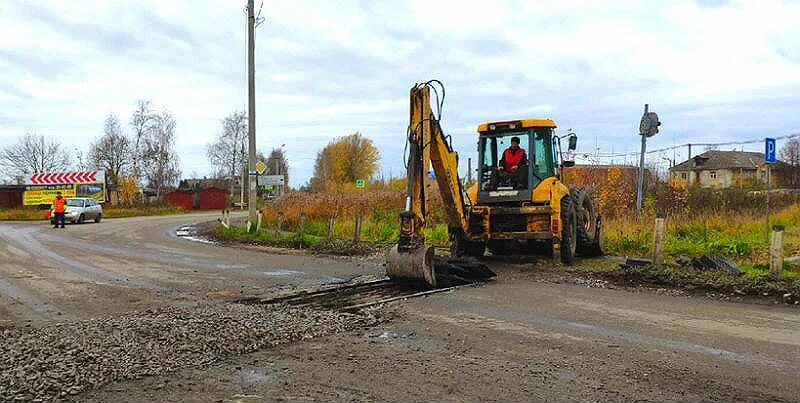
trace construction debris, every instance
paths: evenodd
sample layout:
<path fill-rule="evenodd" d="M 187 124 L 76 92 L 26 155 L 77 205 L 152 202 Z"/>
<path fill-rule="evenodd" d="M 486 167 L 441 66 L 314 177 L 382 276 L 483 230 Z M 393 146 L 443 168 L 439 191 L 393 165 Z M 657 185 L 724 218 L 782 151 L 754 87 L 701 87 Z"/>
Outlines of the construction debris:
<path fill-rule="evenodd" d="M 206 365 L 223 357 L 240 354 L 293 341 L 310 339 L 322 335 L 336 333 L 379 322 L 371 312 L 358 315 L 315 309 L 303 309 L 281 305 L 265 307 L 237 304 L 213 305 L 191 308 L 167 308 L 146 311 L 120 317 L 97 319 L 65 324 L 57 324 L 41 328 L 13 328 L 0 331 L 0 401 L 47 401 L 65 398 L 104 384 L 172 371 L 182 367 Z"/>
<path fill-rule="evenodd" d="M 744 273 L 733 261 L 719 254 L 709 254 L 696 257 L 691 259 L 691 264 L 694 268 L 702 271 L 715 270 L 721 270 L 738 276 Z"/>

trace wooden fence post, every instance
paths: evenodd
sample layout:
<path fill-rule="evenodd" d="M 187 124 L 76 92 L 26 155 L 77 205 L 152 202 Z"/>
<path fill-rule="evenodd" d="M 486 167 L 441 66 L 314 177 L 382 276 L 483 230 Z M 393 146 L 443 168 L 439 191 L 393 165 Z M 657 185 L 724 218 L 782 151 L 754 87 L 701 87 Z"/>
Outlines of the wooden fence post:
<path fill-rule="evenodd" d="M 664 248 L 665 226 L 665 218 L 660 213 L 655 220 L 654 241 L 653 264 L 655 268 L 659 269 L 663 267 L 663 252 Z"/>
<path fill-rule="evenodd" d="M 355 218 L 354 243 L 355 242 L 360 242 L 360 238 L 362 221 L 362 217 L 359 213 Z"/>
<path fill-rule="evenodd" d="M 279 212 L 278 211 L 276 220 L 277 222 L 275 234 L 276 238 L 277 237 L 279 236 L 282 229 L 283 216 L 283 212 Z"/>
<path fill-rule="evenodd" d="M 328 220 L 327 236 L 327 240 L 329 241 L 333 239 L 334 230 L 334 226 L 335 220 L 333 216 L 330 216 Z"/>
<path fill-rule="evenodd" d="M 304 236 L 305 215 L 306 214 L 302 213 L 301 213 L 299 217 L 299 226 L 300 244 L 299 246 L 301 250 L 302 248 Z"/>
<path fill-rule="evenodd" d="M 772 232 L 770 248 L 770 271 L 773 275 L 780 276 L 783 269 L 783 242 L 784 226 L 776 225 L 772 227 Z"/>
<path fill-rule="evenodd" d="M 259 232 L 261 228 L 261 225 L 263 216 L 263 212 L 259 211 L 258 214 L 257 219 L 256 232 Z"/>

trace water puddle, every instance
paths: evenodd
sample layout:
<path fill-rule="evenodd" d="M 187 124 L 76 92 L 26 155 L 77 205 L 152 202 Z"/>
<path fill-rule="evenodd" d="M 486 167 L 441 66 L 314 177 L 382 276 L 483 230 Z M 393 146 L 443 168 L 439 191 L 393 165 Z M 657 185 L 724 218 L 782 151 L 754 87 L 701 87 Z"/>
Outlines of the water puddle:
<path fill-rule="evenodd" d="M 274 270 L 270 271 L 265 271 L 261 273 L 267 276 L 291 276 L 299 274 L 302 274 L 302 272 L 293 270 Z"/>
<path fill-rule="evenodd" d="M 187 225 L 179 228 L 174 231 L 176 236 L 189 241 L 198 242 L 208 244 L 215 244 L 217 243 L 203 236 L 197 234 L 197 228 L 193 225 Z"/>

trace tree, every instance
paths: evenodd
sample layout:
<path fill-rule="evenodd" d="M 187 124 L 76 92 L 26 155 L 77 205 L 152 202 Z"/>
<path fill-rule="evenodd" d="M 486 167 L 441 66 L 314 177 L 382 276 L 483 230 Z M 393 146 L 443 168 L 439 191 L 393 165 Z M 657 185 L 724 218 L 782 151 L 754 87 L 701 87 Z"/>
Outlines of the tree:
<path fill-rule="evenodd" d="M 234 189 L 234 178 L 240 176 L 247 160 L 247 156 L 246 152 L 248 137 L 248 123 L 246 114 L 243 112 L 235 112 L 230 115 L 222 119 L 222 131 L 215 140 L 207 145 L 207 156 L 215 172 L 215 176 L 219 178 L 226 178 L 230 179 L 230 187 L 231 197 L 233 197 Z"/>
<path fill-rule="evenodd" d="M 173 117 L 168 111 L 164 110 L 162 113 L 151 115 L 152 124 L 140 141 L 141 156 L 138 162 L 140 170 L 149 187 L 156 190 L 156 197 L 160 196 L 165 188 L 175 185 L 180 176 L 179 159 L 175 151 L 175 132 L 176 122 Z"/>
<path fill-rule="evenodd" d="M 131 163 L 133 159 L 131 155 L 133 148 L 131 145 L 131 140 L 122 133 L 122 129 L 118 118 L 114 114 L 109 114 L 106 119 L 104 124 L 103 135 L 90 145 L 89 157 L 91 162 L 97 169 L 106 171 L 109 182 L 118 185 L 121 176 L 125 175 L 128 167 Z"/>
<path fill-rule="evenodd" d="M 800 140 L 796 138 L 792 138 L 783 146 L 779 152 L 779 159 L 789 165 L 787 174 L 785 177 L 788 186 L 795 188 L 800 187 Z"/>
<path fill-rule="evenodd" d="M 350 135 L 338 138 L 331 142 L 317 154 L 314 170 L 314 174 L 310 181 L 311 189 L 316 190 L 324 190 L 334 186 L 350 183 L 354 183 L 358 179 L 370 180 L 377 169 L 379 157 L 379 153 L 371 140 L 357 132 Z"/>
<path fill-rule="evenodd" d="M 36 135 L 28 133 L 23 136 L 14 144 L 8 146 L 0 151 L 0 163 L 9 177 L 19 180 L 34 173 L 61 171 L 67 170 L 71 164 L 70 154 L 58 141 L 46 138 L 42 135 Z"/>
<path fill-rule="evenodd" d="M 270 153 L 269 157 L 264 160 L 267 167 L 266 173 L 270 175 L 283 175 L 285 185 L 288 185 L 289 177 L 289 170 L 288 161 L 286 157 L 285 152 L 282 148 L 273 148 Z"/>
<path fill-rule="evenodd" d="M 147 136 L 151 134 L 156 128 L 158 124 L 158 114 L 151 109 L 151 102 L 148 100 L 139 100 L 130 120 L 130 124 L 133 131 L 132 135 L 131 146 L 132 159 L 131 163 L 132 167 L 132 173 L 139 181 L 142 176 L 140 162 L 144 156 L 144 143 Z"/>

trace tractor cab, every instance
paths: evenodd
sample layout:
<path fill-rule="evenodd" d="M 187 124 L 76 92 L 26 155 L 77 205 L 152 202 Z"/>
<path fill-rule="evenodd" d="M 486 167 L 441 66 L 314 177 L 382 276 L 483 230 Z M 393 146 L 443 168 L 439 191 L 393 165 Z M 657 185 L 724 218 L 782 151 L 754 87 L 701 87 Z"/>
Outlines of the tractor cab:
<path fill-rule="evenodd" d="M 521 120 L 480 124 L 478 128 L 479 135 L 478 152 L 479 156 L 478 167 L 478 202 L 482 204 L 487 203 L 497 203 L 531 201 L 531 191 L 544 179 L 556 175 L 560 150 L 558 138 L 554 136 L 555 123 L 549 119 L 527 119 Z"/>

